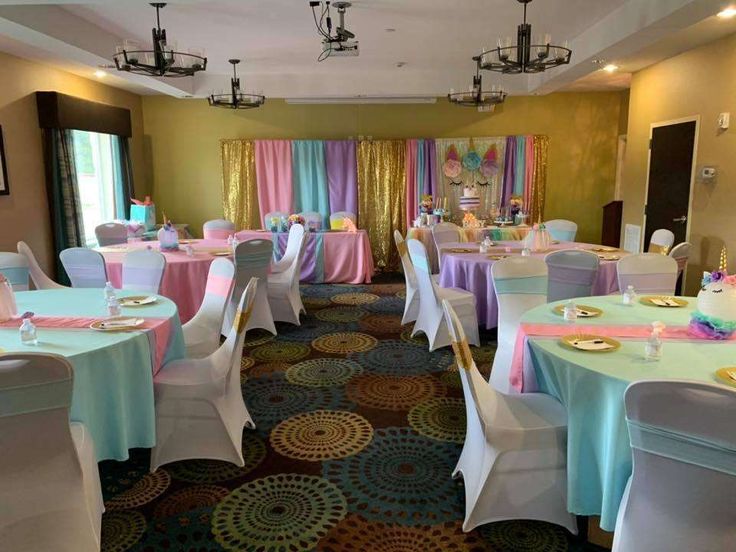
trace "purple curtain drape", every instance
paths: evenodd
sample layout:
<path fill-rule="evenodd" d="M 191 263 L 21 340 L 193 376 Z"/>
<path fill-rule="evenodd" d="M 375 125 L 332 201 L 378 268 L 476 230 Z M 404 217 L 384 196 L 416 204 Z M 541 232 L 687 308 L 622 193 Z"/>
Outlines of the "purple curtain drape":
<path fill-rule="evenodd" d="M 425 194 L 431 194 L 435 199 L 439 194 L 438 180 L 436 171 L 437 167 L 436 162 L 436 145 L 434 139 L 425 139 L 422 143 L 424 153 L 423 157 L 425 164 L 423 188 Z"/>
<path fill-rule="evenodd" d="M 325 155 L 329 193 L 330 212 L 348 211 L 357 214 L 358 208 L 356 142 L 351 140 L 343 140 L 339 141 L 324 141 Z"/>
<path fill-rule="evenodd" d="M 506 140 L 503 185 L 501 199 L 501 206 L 507 206 L 513 194 L 516 171 L 516 157 L 517 141 L 515 136 L 508 136 Z"/>

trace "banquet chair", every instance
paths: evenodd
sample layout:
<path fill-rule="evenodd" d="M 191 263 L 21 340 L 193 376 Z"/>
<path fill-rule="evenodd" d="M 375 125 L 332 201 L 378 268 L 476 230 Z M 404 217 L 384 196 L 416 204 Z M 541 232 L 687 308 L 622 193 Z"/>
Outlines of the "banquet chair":
<path fill-rule="evenodd" d="M 293 224 L 289 229 L 286 248 L 284 254 L 280 260 L 274 261 L 271 265 L 271 274 L 274 274 L 282 272 L 289 268 L 298 254 L 304 239 L 305 229 L 303 225 L 299 224 Z"/>
<path fill-rule="evenodd" d="M 650 239 L 647 251 L 651 253 L 661 253 L 666 254 L 673 246 L 675 237 L 673 232 L 667 229 L 659 229 L 654 231 Z"/>
<path fill-rule="evenodd" d="M 490 267 L 498 306 L 498 344 L 491 371 L 490 382 L 495 389 L 503 393 L 512 393 L 516 392 L 510 385 L 509 377 L 517 333 L 519 329 L 521 317 L 527 311 L 547 302 L 548 278 L 548 269 L 544 260 L 532 257 L 517 256 L 497 261 Z"/>
<path fill-rule="evenodd" d="M 0 252 L 0 273 L 4 275 L 14 291 L 24 291 L 29 289 L 30 266 L 26 257 L 18 253 L 10 252 Z"/>
<path fill-rule="evenodd" d="M 442 255 L 442 244 L 455 243 L 462 241 L 461 230 L 458 226 L 453 223 L 448 222 L 444 222 L 431 227 L 431 231 L 437 254 L 439 266 L 441 267 Z"/>
<path fill-rule="evenodd" d="M 127 243 L 128 237 L 128 231 L 125 225 L 118 223 L 104 223 L 95 227 L 95 235 L 99 246 L 101 247 L 119 244 Z"/>
<path fill-rule="evenodd" d="M 124 256 L 122 266 L 122 289 L 140 291 L 151 294 L 159 294 L 162 279 L 166 265 L 166 258 L 160 252 L 147 249 L 142 249 L 129 252 Z"/>
<path fill-rule="evenodd" d="M 289 217 L 289 213 L 280 211 L 274 211 L 267 213 L 264 217 L 264 228 L 270 231 L 271 225 L 271 219 L 275 217 L 280 219 Z"/>
<path fill-rule="evenodd" d="M 237 311 L 226 339 L 215 352 L 202 359 L 182 359 L 169 362 L 154 376 L 154 384 L 156 427 L 156 444 L 151 452 L 150 471 L 154 472 L 159 466 L 180 460 L 197 459 L 223 460 L 244 467 L 243 451 L 243 427 L 256 428 L 244 402 L 240 382 L 240 366 L 246 330 L 256 296 L 258 281 L 253 277 L 248 283 L 238 302 Z"/>
<path fill-rule="evenodd" d="M 62 289 L 67 287 L 55 282 L 44 273 L 37 261 L 30 247 L 23 241 L 19 241 L 17 244 L 18 253 L 25 257 L 29 265 L 30 277 L 36 290 L 51 289 Z"/>
<path fill-rule="evenodd" d="M 582 250 L 562 250 L 548 253 L 544 259 L 548 269 L 548 280 L 547 301 L 551 302 L 579 297 L 586 297 L 591 295 L 599 267 L 599 259 L 597 255 L 591 252 Z"/>
<path fill-rule="evenodd" d="M 268 275 L 268 300 L 274 320 L 300 325 L 300 313 L 306 311 L 301 298 L 300 284 L 301 269 L 306 248 L 308 234 L 303 232 L 300 246 L 289 267 L 281 272 Z"/>
<path fill-rule="evenodd" d="M 106 267 L 103 255 L 97 251 L 91 249 L 80 247 L 74 247 L 63 250 L 59 255 L 62 264 L 68 276 L 73 288 L 104 288 L 107 281 L 108 281 Z"/>
<path fill-rule="evenodd" d="M 62 552 L 90 552 L 100 549 L 101 518 L 104 508 L 96 456 L 91 435 L 82 423 L 69 421 L 73 382 L 73 370 L 69 362 L 61 356 L 35 353 L 11 354 L 0 356 L 0 489 L 0 549 L 15 552 L 50 550 Z"/>
<path fill-rule="evenodd" d="M 206 221 L 203 226 L 203 239 L 218 239 L 227 240 L 229 236 L 235 234 L 235 223 L 222 219 L 213 219 L 215 220 Z"/>
<path fill-rule="evenodd" d="M 226 308 L 230 302 L 235 280 L 235 267 L 229 259 L 219 258 L 212 262 L 209 269 L 203 302 L 194 317 L 182 326 L 187 358 L 200 358 L 210 355 L 219 347 L 222 327 Z"/>
<path fill-rule="evenodd" d="M 330 228 L 333 230 L 343 230 L 343 222 L 345 218 L 349 219 L 355 224 L 357 223 L 357 219 L 355 213 L 350 212 L 346 211 L 340 211 L 331 214 L 329 218 L 330 222 Z"/>
<path fill-rule="evenodd" d="M 692 248 L 692 244 L 689 242 L 682 242 L 672 248 L 669 253 L 670 257 L 674 258 L 678 266 L 678 272 L 676 288 L 676 294 L 680 295 L 681 293 L 683 282 L 683 274 L 689 260 L 690 252 Z"/>
<path fill-rule="evenodd" d="M 408 250 L 405 240 L 399 230 L 394 230 L 394 238 L 401 261 L 405 279 L 406 291 L 405 306 L 401 324 L 404 325 L 416 321 L 419 311 L 419 290 L 416 275 Z M 431 278 L 438 282 L 438 275 L 431 275 Z"/>
<path fill-rule="evenodd" d="M 622 258 L 617 262 L 617 268 L 619 289 L 623 291 L 627 289 L 628 285 L 632 285 L 638 294 L 653 294 L 670 295 L 674 294 L 678 275 L 678 264 L 672 257 L 662 255 L 658 253 L 642 253 L 644 254 L 629 255 Z"/>
<path fill-rule="evenodd" d="M 451 343 L 446 322 L 442 310 L 442 301 L 448 301 L 461 319 L 464 330 L 473 345 L 480 346 L 480 341 L 475 296 L 470 292 L 464 290 L 451 288 L 440 288 L 431 276 L 430 267 L 426 249 L 423 243 L 415 238 L 406 241 L 409 254 L 416 276 L 419 294 L 419 309 L 416 321 L 411 334 L 413 336 L 420 332 L 424 333 L 428 339 L 430 351 L 447 346 Z"/>
<path fill-rule="evenodd" d="M 232 325 L 235 318 L 239 299 L 251 279 L 256 278 L 259 283 L 255 296 L 251 315 L 246 329 L 263 329 L 274 335 L 277 334 L 269 300 L 267 283 L 269 266 L 272 256 L 273 246 L 270 239 L 255 239 L 239 243 L 235 251 L 235 283 L 231 298 L 225 311 L 222 333 L 227 334 Z"/>
<path fill-rule="evenodd" d="M 324 223 L 323 222 L 324 217 L 320 213 L 312 211 L 298 213 L 304 218 L 306 227 L 310 229 L 314 229 L 318 230 L 322 228 Z"/>
<path fill-rule="evenodd" d="M 452 477 L 463 477 L 465 494 L 465 516 L 462 530 L 468 532 L 483 524 L 506 520 L 540 520 L 563 526 L 573 533 L 577 532 L 575 516 L 566 511 L 567 487 L 566 462 L 567 416 L 563 405 L 553 397 L 539 393 L 529 393 L 518 395 L 505 395 L 496 391 L 482 376 L 475 365 L 461 323 L 449 302 L 443 301 L 444 315 L 453 343 L 466 405 L 466 432 L 463 448 Z"/>
<path fill-rule="evenodd" d="M 670 552 L 715 551 L 733 550 L 736 545 L 734 523 L 736 508 L 736 433 L 732 425 L 736 416 L 736 392 L 724 386 L 684 380 L 650 380 L 631 383 L 624 394 L 627 421 L 633 456 L 633 471 L 625 490 L 618 513 L 612 552 L 647 552 L 660 550 Z"/>
<path fill-rule="evenodd" d="M 544 224 L 552 239 L 564 242 L 574 242 L 575 240 L 578 226 L 575 222 L 563 219 L 554 219 L 544 223 Z"/>

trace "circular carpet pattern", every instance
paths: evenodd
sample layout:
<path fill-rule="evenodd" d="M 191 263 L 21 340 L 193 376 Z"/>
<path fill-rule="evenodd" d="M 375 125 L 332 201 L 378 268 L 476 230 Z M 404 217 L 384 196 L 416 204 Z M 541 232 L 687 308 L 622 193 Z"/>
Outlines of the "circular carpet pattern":
<path fill-rule="evenodd" d="M 495 344 L 492 345 L 481 345 L 480 347 L 472 346 L 470 347 L 473 358 L 478 366 L 492 364 L 497 348 Z"/>
<path fill-rule="evenodd" d="M 263 440 L 254 433 L 250 432 L 245 435 L 242 450 L 244 466 L 240 467 L 230 462 L 205 459 L 179 461 L 168 464 L 166 468 L 174 479 L 197 484 L 206 484 L 217 483 L 232 480 L 246 475 L 260 465 L 266 456 L 266 446 Z"/>
<path fill-rule="evenodd" d="M 394 334 L 402 332 L 401 315 L 391 314 L 371 314 L 361 319 L 359 323 L 362 330 L 369 332 L 381 334 Z"/>
<path fill-rule="evenodd" d="M 340 293 L 332 296 L 330 300 L 334 303 L 344 305 L 367 305 L 381 300 L 379 296 L 371 293 L 357 292 L 351 292 L 349 293 Z"/>
<path fill-rule="evenodd" d="M 319 410 L 290 417 L 279 424 L 270 432 L 270 443 L 274 450 L 284 456 L 295 459 L 313 462 L 341 458 L 353 455 L 364 449 L 373 438 L 373 428 L 365 418 L 355 413 L 343 411 Z"/>
<path fill-rule="evenodd" d="M 312 347 L 317 350 L 322 352 L 336 354 L 344 354 L 368 351 L 376 346 L 378 340 L 374 337 L 367 334 L 355 332 L 338 332 L 325 335 L 316 339 L 312 343 Z"/>
<path fill-rule="evenodd" d="M 249 369 L 255 364 L 255 360 L 252 358 L 247 356 L 243 356 L 241 359 L 241 372 Z"/>
<path fill-rule="evenodd" d="M 222 548 L 214 540 L 210 527 L 213 507 L 202 507 L 165 518 L 157 518 L 149 527 L 146 537 L 136 549 L 146 552 L 171 551 L 221 552 Z"/>
<path fill-rule="evenodd" d="M 397 292 L 396 292 L 395 296 L 403 300 L 407 299 L 406 298 L 406 290 L 404 289 Z"/>
<path fill-rule="evenodd" d="M 272 362 L 258 363 L 248 371 L 248 376 L 253 377 L 264 375 L 269 375 L 269 374 L 286 372 L 292 364 L 276 361 Z"/>
<path fill-rule="evenodd" d="M 171 480 L 169 473 L 162 468 L 158 468 L 155 472 L 146 474 L 133 485 L 133 486 L 105 502 L 105 506 L 106 510 L 117 510 L 132 509 L 141 506 L 150 502 L 159 496 L 169 487 Z"/>
<path fill-rule="evenodd" d="M 267 343 L 275 339 L 276 336 L 267 331 L 263 329 L 254 329 L 248 331 L 244 340 L 244 348 L 248 348 L 253 347 Z"/>
<path fill-rule="evenodd" d="M 201 508 L 213 507 L 222 499 L 230 493 L 229 489 L 220 486 L 208 485 L 196 485 L 198 486 L 186 487 L 174 492 L 161 500 L 154 510 L 154 518 L 161 518 L 173 516 Z"/>
<path fill-rule="evenodd" d="M 315 317 L 319 320 L 327 322 L 344 323 L 349 323 L 358 321 L 368 313 L 364 310 L 359 308 L 346 306 L 334 307 L 326 308 L 315 313 Z"/>
<path fill-rule="evenodd" d="M 411 409 L 408 414 L 408 421 L 412 428 L 419 434 L 441 441 L 463 444 L 465 438 L 466 418 L 465 404 L 463 399 L 446 397 L 430 398 L 418 404 Z"/>
<path fill-rule="evenodd" d="M 455 520 L 462 517 L 463 508 L 458 499 L 458 491 L 453 480 L 449 477 L 460 451 L 457 445 L 438 442 L 417 434 L 408 428 L 391 427 L 374 430 L 373 442 L 360 454 L 337 460 L 328 461 L 323 464 L 323 476 L 342 488 L 346 494 L 351 512 L 358 513 L 368 519 L 409 525 L 432 524 Z"/>
<path fill-rule="evenodd" d="M 140 540 L 146 529 L 146 519 L 139 511 L 114 511 L 112 512 L 107 512 L 103 515 L 101 527 L 102 552 L 124 552 L 128 550 Z"/>
<path fill-rule="evenodd" d="M 426 347 L 428 347 L 428 342 L 425 335 L 422 333 L 417 334 L 416 336 L 412 337 L 411 334 L 413 330 L 413 323 L 407 325 L 407 329 L 401 332 L 400 339 L 405 342 Z"/>
<path fill-rule="evenodd" d="M 396 314 L 403 313 L 405 305 L 405 300 L 394 296 L 385 296 L 365 306 L 366 309 L 374 313 L 391 314 Z"/>
<path fill-rule="evenodd" d="M 361 405 L 373 408 L 395 411 L 406 410 L 427 399 L 445 393 L 444 385 L 435 378 L 428 375 L 403 377 L 377 374 L 365 374 L 354 378 L 346 385 L 346 393 L 349 399 Z"/>
<path fill-rule="evenodd" d="M 279 328 L 279 338 L 289 341 L 305 342 L 309 343 L 315 339 L 327 333 L 337 332 L 343 329 L 339 324 L 332 322 L 325 322 L 311 316 L 302 316 L 301 325 L 299 326 L 289 324 Z"/>
<path fill-rule="evenodd" d="M 302 301 L 306 309 L 310 311 L 313 309 L 319 309 L 327 307 L 332 304 L 329 298 L 315 297 L 303 296 Z"/>
<path fill-rule="evenodd" d="M 448 386 L 453 388 L 462 389 L 462 383 L 458 369 L 455 366 L 455 369 L 449 369 L 443 372 L 440 376 L 440 380 Z"/>
<path fill-rule="evenodd" d="M 453 356 L 445 351 L 439 351 L 429 352 L 427 348 L 398 340 L 381 340 L 375 347 L 367 351 L 350 354 L 348 358 L 355 361 L 364 366 L 365 371 L 372 371 L 376 373 L 406 376 L 407 375 L 419 375 L 434 371 L 445 370 L 453 361 Z"/>
<path fill-rule="evenodd" d="M 212 520 L 212 530 L 216 539 L 226 550 L 239 551 L 279 552 L 292 550 L 296 551 L 312 549 L 322 537 L 346 515 L 347 509 L 346 499 L 337 486 L 320 477 L 297 474 L 278 474 L 251 481 L 236 489 L 216 507 Z"/>
<path fill-rule="evenodd" d="M 310 354 L 310 347 L 306 344 L 293 342 L 279 341 L 275 341 L 260 346 L 252 350 L 250 354 L 256 361 L 265 362 L 281 361 L 284 362 L 294 362 L 302 359 Z"/>
<path fill-rule="evenodd" d="M 536 521 L 514 521 L 497 522 L 484 525 L 480 528 L 480 533 L 491 546 L 493 550 L 512 550 L 516 552 L 565 552 L 569 550 L 567 537 L 563 528 L 553 524 Z"/>
<path fill-rule="evenodd" d="M 339 285 L 300 285 L 301 294 L 307 297 L 328 298 L 328 299 L 337 294 L 348 293 L 359 293 L 367 289 L 367 287 L 361 286 Z"/>
<path fill-rule="evenodd" d="M 306 360 L 292 366 L 286 371 L 286 377 L 288 381 L 294 384 L 310 387 L 321 387 L 343 385 L 347 382 L 354 376 L 362 373 L 363 369 L 360 365 L 350 360 L 338 358 L 320 358 Z"/>

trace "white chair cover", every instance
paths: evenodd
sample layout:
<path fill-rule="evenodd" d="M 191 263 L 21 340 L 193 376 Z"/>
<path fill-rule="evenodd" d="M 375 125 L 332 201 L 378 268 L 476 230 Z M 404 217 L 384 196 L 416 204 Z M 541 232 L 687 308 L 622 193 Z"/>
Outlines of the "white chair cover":
<path fill-rule="evenodd" d="M 190 358 L 202 358 L 211 354 L 220 346 L 220 337 L 226 308 L 230 302 L 235 282 L 235 267 L 229 259 L 217 258 L 210 264 L 204 299 L 196 315 L 182 326 L 187 355 Z"/>
<path fill-rule="evenodd" d="M 544 259 L 548 269 L 548 287 L 547 298 L 548 302 L 580 297 L 590 296 L 595 282 L 599 266 L 599 257 L 592 252 L 581 250 L 561 250 L 547 254 Z"/>
<path fill-rule="evenodd" d="M 419 290 L 416 276 L 412 262 L 408 252 L 408 247 L 400 231 L 395 229 L 394 237 L 401 261 L 405 279 L 406 288 L 405 307 L 402 319 L 402 325 L 416 321 L 419 313 Z"/>
<path fill-rule="evenodd" d="M 443 244 L 452 243 L 456 243 L 462 241 L 460 228 L 453 223 L 448 222 L 444 222 L 431 227 L 432 235 L 437 253 L 439 266 L 441 267 L 442 256 L 442 252 L 441 248 Z"/>
<path fill-rule="evenodd" d="M 667 229 L 659 229 L 654 231 L 650 239 L 648 248 L 648 252 L 655 253 L 661 253 L 664 248 L 668 250 L 673 246 L 675 237 L 673 232 Z"/>
<path fill-rule="evenodd" d="M 222 239 L 227 240 L 229 236 L 235 234 L 235 225 L 233 222 L 222 219 L 214 219 L 204 223 L 203 228 L 203 235 L 204 239 Z"/>
<path fill-rule="evenodd" d="M 692 247 L 692 244 L 689 242 L 682 242 L 671 249 L 669 253 L 670 257 L 674 258 L 677 263 L 678 267 L 678 278 L 682 273 L 687 265 Z"/>
<path fill-rule="evenodd" d="M 271 268 L 271 274 L 279 273 L 284 271 L 290 267 L 298 255 L 304 239 L 305 229 L 301 224 L 293 224 L 289 230 L 287 244 L 284 254 L 280 260 L 272 263 Z"/>
<path fill-rule="evenodd" d="M 548 231 L 553 240 L 574 242 L 575 240 L 578 226 L 575 222 L 563 219 L 554 219 L 543 223 Z"/>
<path fill-rule="evenodd" d="M 157 251 L 144 249 L 128 252 L 123 259 L 122 270 L 122 289 L 140 291 L 151 294 L 159 294 L 161 282 L 166 265 L 166 260 L 163 254 Z"/>
<path fill-rule="evenodd" d="M 269 265 L 271 261 L 273 246 L 271 240 L 254 239 L 239 243 L 235 251 L 235 284 L 231 299 L 226 310 L 222 333 L 226 334 L 232 326 L 236 313 L 239 299 L 251 279 L 256 278 L 259 283 L 255 296 L 252 313 L 249 319 L 247 329 L 261 328 L 275 335 L 277 334 L 271 309 L 269 303 L 267 282 Z"/>
<path fill-rule="evenodd" d="M 79 247 L 74 247 L 62 251 L 59 255 L 61 261 L 73 287 L 76 288 L 104 288 L 107 281 L 107 275 L 105 262 L 102 254 L 91 249 Z"/>
<path fill-rule="evenodd" d="M 357 224 L 357 219 L 356 214 L 351 212 L 345 211 L 341 211 L 330 214 L 330 219 L 330 223 L 331 229 L 336 222 L 339 226 L 339 229 L 342 229 L 342 221 L 346 218 L 350 219 L 354 224 Z"/>
<path fill-rule="evenodd" d="M 270 231 L 271 227 L 271 218 L 275 217 L 280 219 L 283 217 L 289 217 L 289 213 L 278 211 L 268 212 L 264 217 L 264 228 Z"/>
<path fill-rule="evenodd" d="M 429 342 L 429 351 L 450 345 L 450 338 L 442 309 L 442 301 L 447 300 L 461 319 L 464 330 L 473 345 L 479 346 L 480 342 L 475 297 L 472 293 L 464 290 L 439 287 L 431 276 L 430 266 L 425 246 L 420 240 L 411 239 L 406 241 L 410 258 L 415 270 L 419 293 L 419 312 L 412 333 L 412 337 L 421 331 L 425 334 Z"/>
<path fill-rule="evenodd" d="M 20 254 L 11 252 L 0 252 L 0 271 L 8 281 L 14 291 L 24 291 L 29 289 L 29 280 L 30 272 L 29 263 L 26 257 Z"/>
<path fill-rule="evenodd" d="M 15 552 L 57 551 L 62 552 L 90 552 L 100 549 L 101 516 L 104 509 L 98 470 L 92 437 L 83 424 L 68 422 L 73 382 L 73 371 L 69 362 L 58 355 L 32 354 L 6 354 L 0 358 L 0 468 L 0 549 Z"/>
<path fill-rule="evenodd" d="M 492 266 L 491 270 L 498 307 L 498 344 L 489 381 L 495 389 L 503 393 L 516 393 L 509 381 L 512 358 L 520 322 L 522 315 L 529 310 L 547 302 L 548 276 L 547 265 L 542 259 L 518 256 L 496 261 Z"/>
<path fill-rule="evenodd" d="M 305 220 L 306 227 L 312 230 L 318 230 L 322 228 L 324 223 L 324 217 L 320 213 L 311 211 L 299 213 Z"/>
<path fill-rule="evenodd" d="M 662 255 L 658 253 L 643 253 L 645 254 L 629 255 L 622 258 L 618 261 L 617 266 L 619 289 L 623 291 L 627 289 L 628 285 L 632 285 L 638 294 L 652 294 L 671 295 L 675 293 L 678 270 L 677 262 L 671 257 Z"/>
<path fill-rule="evenodd" d="M 624 397 L 633 457 L 633 471 L 620 506 L 614 535 L 613 552 L 647 552 L 656 551 L 679 552 L 733 550 L 736 545 L 735 517 L 736 513 L 736 432 L 733 427 L 736 416 L 736 392 L 724 386 L 688 381 L 652 380 L 632 383 L 627 389 Z"/>
<path fill-rule="evenodd" d="M 243 451 L 243 430 L 245 426 L 256 428 L 244 402 L 241 389 L 240 370 L 243 345 L 249 318 L 257 292 L 257 281 L 254 277 L 248 283 L 238 302 L 237 311 L 225 342 L 212 354 L 202 359 L 183 359 L 166 363 L 154 378 L 156 422 L 156 445 L 151 452 L 150 471 L 154 471 L 160 466 L 174 461 L 199 458 L 221 460 L 244 466 Z"/>
<path fill-rule="evenodd" d="M 482 524 L 505 520 L 530 519 L 546 521 L 560 525 L 575 533 L 577 529 L 574 516 L 566 511 L 567 482 L 566 471 L 566 445 L 567 429 L 565 408 L 550 395 L 531 393 L 510 396 L 499 393 L 482 377 L 474 362 L 463 331 L 463 326 L 449 302 L 443 301 L 444 315 L 452 339 L 460 374 L 466 406 L 466 434 L 462 452 L 452 477 L 463 477 L 465 493 L 465 518 L 462 529 L 467 532 Z"/>
<path fill-rule="evenodd" d="M 99 246 L 101 247 L 118 244 L 127 243 L 128 235 L 127 227 L 119 223 L 104 223 L 95 227 L 95 235 Z"/>
<path fill-rule="evenodd" d="M 24 241 L 19 241 L 17 244 L 18 253 L 24 256 L 29 264 L 30 276 L 36 290 L 65 288 L 66 287 L 59 284 L 50 279 L 42 270 L 29 246 Z"/>
<path fill-rule="evenodd" d="M 303 232 L 299 249 L 290 266 L 281 272 L 268 275 L 268 300 L 274 320 L 300 325 L 300 312 L 306 312 L 302 301 L 299 284 L 303 259 L 308 237 L 307 233 Z"/>

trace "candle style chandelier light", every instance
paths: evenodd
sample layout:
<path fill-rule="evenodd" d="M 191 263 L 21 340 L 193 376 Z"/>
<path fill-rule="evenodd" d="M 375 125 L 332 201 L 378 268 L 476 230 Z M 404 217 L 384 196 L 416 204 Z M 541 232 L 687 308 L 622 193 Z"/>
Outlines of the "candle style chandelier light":
<path fill-rule="evenodd" d="M 143 49 L 137 41 L 131 40 L 125 40 L 123 44 L 117 47 L 116 53 L 113 57 L 117 70 L 152 76 L 179 77 L 191 76 L 198 72 L 206 69 L 207 59 L 203 55 L 203 51 L 191 49 L 187 52 L 175 51 L 175 46 L 169 46 L 165 29 L 161 29 L 160 22 L 160 9 L 166 6 L 166 3 L 150 3 L 156 10 L 156 27 L 152 29 L 152 49 Z"/>
<path fill-rule="evenodd" d="M 257 108 L 264 104 L 266 97 L 261 94 L 242 92 L 240 88 L 240 80 L 237 75 L 236 66 L 240 63 L 240 59 L 231 59 L 227 61 L 233 65 L 233 76 L 231 79 L 231 89 L 230 93 L 218 94 L 211 94 L 208 98 L 209 105 L 213 107 L 219 107 L 235 109 L 250 109 Z"/>
<path fill-rule="evenodd" d="M 482 91 L 482 77 L 480 73 L 480 57 L 477 56 L 472 59 L 476 62 L 476 72 L 472 84 L 467 92 L 455 92 L 452 88 L 448 96 L 448 100 L 455 105 L 470 107 L 476 107 L 480 111 L 493 111 L 497 105 L 505 101 L 507 94 L 501 87 L 493 85 L 490 91 Z"/>
<path fill-rule="evenodd" d="M 511 37 L 499 38 L 497 48 L 481 51 L 479 65 L 481 69 L 509 74 L 532 73 L 539 73 L 551 68 L 566 64 L 569 64 L 572 52 L 568 47 L 567 41 L 561 46 L 551 45 L 551 36 L 547 34 L 532 41 L 532 25 L 527 22 L 527 5 L 533 0 L 516 0 L 524 5 L 524 21 L 517 28 L 517 44 L 513 46 Z"/>

